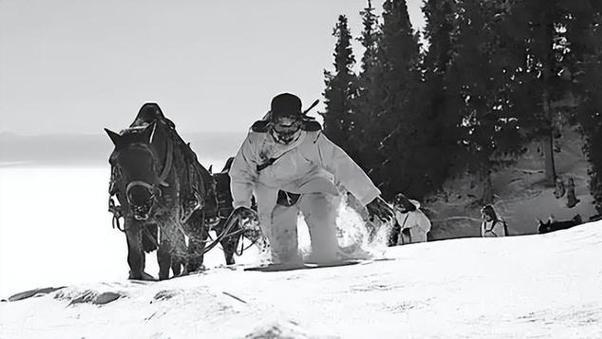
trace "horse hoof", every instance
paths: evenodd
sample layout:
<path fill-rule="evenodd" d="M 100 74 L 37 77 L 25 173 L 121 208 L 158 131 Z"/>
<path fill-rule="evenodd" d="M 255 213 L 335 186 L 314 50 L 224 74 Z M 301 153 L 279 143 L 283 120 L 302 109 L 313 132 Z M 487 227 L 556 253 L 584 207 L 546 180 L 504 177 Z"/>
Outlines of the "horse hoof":
<path fill-rule="evenodd" d="M 189 275 L 190 274 L 186 271 L 182 272 L 178 274 L 174 274 L 171 279 L 175 278 L 182 277 Z"/>

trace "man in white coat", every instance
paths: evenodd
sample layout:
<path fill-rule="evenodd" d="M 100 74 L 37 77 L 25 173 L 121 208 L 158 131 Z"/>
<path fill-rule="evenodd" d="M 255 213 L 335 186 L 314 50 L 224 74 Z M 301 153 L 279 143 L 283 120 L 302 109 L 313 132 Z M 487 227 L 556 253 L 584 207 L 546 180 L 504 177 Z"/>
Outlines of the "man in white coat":
<path fill-rule="evenodd" d="M 394 245 L 400 245 L 423 242 L 427 242 L 428 234 L 431 229 L 431 223 L 427 216 L 420 210 L 420 204 L 418 201 L 406 198 L 402 193 L 398 193 L 395 197 L 394 202 L 395 219 L 399 227 L 398 239 L 394 239 Z"/>
<path fill-rule="evenodd" d="M 297 231 L 297 213 L 302 212 L 309 229 L 312 250 L 309 262 L 326 263 L 337 260 L 338 245 L 335 221 L 341 195 L 337 183 L 353 194 L 368 210 L 370 217 L 377 217 L 385 222 L 393 217 L 392 209 L 380 196 L 380 191 L 358 165 L 340 148 L 324 136 L 320 125 L 301 111 L 301 100 L 293 94 L 283 93 L 273 98 L 267 119 L 256 122 L 238 151 L 230 171 L 234 213 L 243 218 L 257 218 L 270 243 L 273 264 L 298 263 L 303 259 L 298 254 Z M 253 193 L 257 202 L 257 215 L 250 207 Z"/>

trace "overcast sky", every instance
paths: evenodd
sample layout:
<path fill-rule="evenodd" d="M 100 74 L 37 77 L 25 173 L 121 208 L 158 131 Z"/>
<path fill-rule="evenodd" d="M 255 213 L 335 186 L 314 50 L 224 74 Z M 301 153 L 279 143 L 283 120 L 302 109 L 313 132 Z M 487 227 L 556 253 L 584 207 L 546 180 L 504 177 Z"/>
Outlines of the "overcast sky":
<path fill-rule="evenodd" d="M 353 36 L 357 37 L 361 30 L 360 10 L 367 4 L 366 0 L 263 0 L 215 1 L 33 0 L 0 0 L 0 131 L 25 134 L 70 133 L 98 134 L 104 126 L 118 131 L 130 124 L 141 105 L 148 101 L 157 102 L 182 132 L 228 131 L 246 131 L 249 125 L 265 113 L 273 96 L 286 91 L 298 94 L 306 106 L 320 97 L 324 89 L 323 69 L 332 69 L 335 38 L 330 35 L 340 13 L 348 16 Z M 422 0 L 407 0 L 414 28 L 423 28 L 424 22 L 421 11 Z M 380 13 L 383 4 L 381 0 L 372 2 Z M 358 61 L 362 51 L 356 45 L 354 52 Z"/>

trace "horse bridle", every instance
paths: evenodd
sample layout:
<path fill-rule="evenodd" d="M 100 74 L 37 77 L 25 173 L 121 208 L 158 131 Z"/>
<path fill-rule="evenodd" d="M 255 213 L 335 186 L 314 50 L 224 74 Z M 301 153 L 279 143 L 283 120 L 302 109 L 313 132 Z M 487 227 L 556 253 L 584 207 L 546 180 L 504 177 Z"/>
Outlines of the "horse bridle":
<path fill-rule="evenodd" d="M 173 142 L 171 138 L 167 138 L 167 150 L 165 162 L 161 171 L 161 173 L 153 183 L 150 183 L 143 180 L 135 180 L 128 183 L 125 190 L 126 200 L 131 207 L 135 209 L 137 205 L 131 200 L 131 190 L 136 187 L 144 187 L 150 194 L 150 196 L 143 205 L 151 204 L 150 206 L 148 214 L 151 214 L 152 210 L 156 207 L 158 200 L 157 198 L 162 195 L 161 186 L 168 187 L 169 185 L 166 181 L 173 163 Z M 149 144 L 139 143 L 130 145 L 133 149 L 134 147 L 142 150 L 149 155 L 153 161 L 154 168 L 158 168 L 158 158 L 155 153 L 150 147 Z"/>
<path fill-rule="evenodd" d="M 133 188 L 138 187 L 142 187 L 151 193 L 146 202 L 153 202 L 147 214 L 151 215 L 158 202 L 158 198 L 162 196 L 161 186 L 166 187 L 170 187 L 166 181 L 173 163 L 173 154 L 174 142 L 169 135 L 167 139 L 167 152 L 165 162 L 160 174 L 155 182 L 151 183 L 141 180 L 135 180 L 128 183 L 125 190 L 126 200 L 131 207 L 136 208 L 136 206 L 131 199 L 130 193 Z M 208 243 L 203 252 L 206 253 L 217 245 L 224 237 L 238 236 L 246 231 L 245 229 L 233 231 L 234 225 L 240 222 L 230 214 L 227 218 L 224 230 L 214 239 L 203 242 Z M 110 195 L 109 200 L 109 210 L 114 214 L 113 221 L 113 226 L 124 232 L 119 223 L 119 218 L 123 216 L 119 206 L 116 206 Z M 148 143 L 131 144 L 130 147 L 137 147 L 150 155 L 153 160 L 154 169 L 158 167 L 158 158 L 155 153 L 150 147 Z M 198 170 L 192 165 L 190 165 L 189 171 Z M 178 223 L 186 222 L 180 216 Z M 204 180 L 201 174 L 197 173 L 200 180 Z M 256 238 L 249 247 L 257 242 Z M 213 188 L 213 194 L 215 194 L 215 188 Z M 240 253 L 241 255 L 243 250 L 241 247 Z M 220 218 L 218 217 L 217 224 Z"/>

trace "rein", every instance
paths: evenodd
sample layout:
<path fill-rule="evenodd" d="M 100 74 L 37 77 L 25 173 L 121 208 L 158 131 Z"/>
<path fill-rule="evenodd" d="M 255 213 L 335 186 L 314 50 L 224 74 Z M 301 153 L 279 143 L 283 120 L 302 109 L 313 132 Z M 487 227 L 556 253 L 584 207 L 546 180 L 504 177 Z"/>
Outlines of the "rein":
<path fill-rule="evenodd" d="M 113 197 L 117 193 L 115 189 L 117 179 L 112 170 L 111 179 L 109 185 L 109 206 L 108 210 L 113 214 L 112 223 L 112 227 L 124 232 L 126 231 L 125 226 L 121 227 L 120 218 L 124 217 L 121 206 L 116 205 Z M 167 137 L 167 149 L 165 161 L 161 173 L 158 178 L 159 185 L 165 187 L 169 187 L 169 185 L 166 181 L 173 164 L 173 142 L 170 136 Z M 131 206 L 131 204 L 129 191 L 136 186 L 142 186 L 151 192 L 151 199 L 156 200 L 157 195 L 161 196 L 162 193 L 160 188 L 155 184 L 150 184 L 144 181 L 138 180 L 129 183 L 126 187 L 126 199 Z M 144 144 L 143 149 L 150 154 L 153 160 L 157 163 L 157 158 L 149 145 Z"/>
<path fill-rule="evenodd" d="M 188 176 L 188 180 L 197 199 L 201 199 L 199 205 L 203 215 L 203 227 L 211 229 L 211 219 L 207 215 L 206 209 L 214 204 L 200 203 L 209 199 L 215 199 L 218 219 L 225 219 L 219 216 L 220 205 L 218 201 L 215 186 L 215 179 L 210 175 L 205 174 L 195 155 L 186 165 Z M 167 131 L 166 135 L 167 139 L 165 160 L 156 183 L 151 183 L 139 180 L 128 183 L 125 190 L 126 197 L 128 204 L 133 205 L 129 193 L 135 187 L 142 186 L 150 192 L 154 204 L 161 208 L 166 207 L 156 198 L 162 195 L 161 187 L 169 187 L 167 180 L 171 171 L 175 170 L 174 165 L 174 143 L 180 141 L 182 148 L 190 147 L 173 131 Z M 214 248 L 224 239 L 228 237 L 238 237 L 247 231 L 242 227 L 240 217 L 229 215 L 224 228 L 215 239 L 207 239 L 203 241 L 204 245 L 203 255 Z M 120 220 L 125 217 L 122 206 L 116 204 L 113 198 L 118 191 L 111 188 L 108 202 L 109 210 L 113 215 L 112 226 L 123 232 L 127 230 Z M 186 235 L 179 210 L 182 206 L 176 206 L 178 213 L 168 213 L 166 222 L 172 224 L 176 231 Z M 143 144 L 144 150 L 149 152 L 156 166 L 159 161 L 158 157 L 149 144 Z M 241 249 L 235 249 L 236 255 L 242 255 L 243 251 L 254 245 L 259 239 L 255 239 L 246 249 L 241 242 Z M 111 175 L 110 188 L 117 187 L 116 183 L 118 179 L 118 175 Z M 151 240 L 158 246 L 157 241 L 151 235 L 146 227 L 142 227 Z M 187 158 L 183 148 L 181 157 Z M 241 229 L 232 230 L 238 225 Z M 190 153 L 194 154 L 189 148 Z M 196 253 L 191 255 L 200 255 Z"/>

